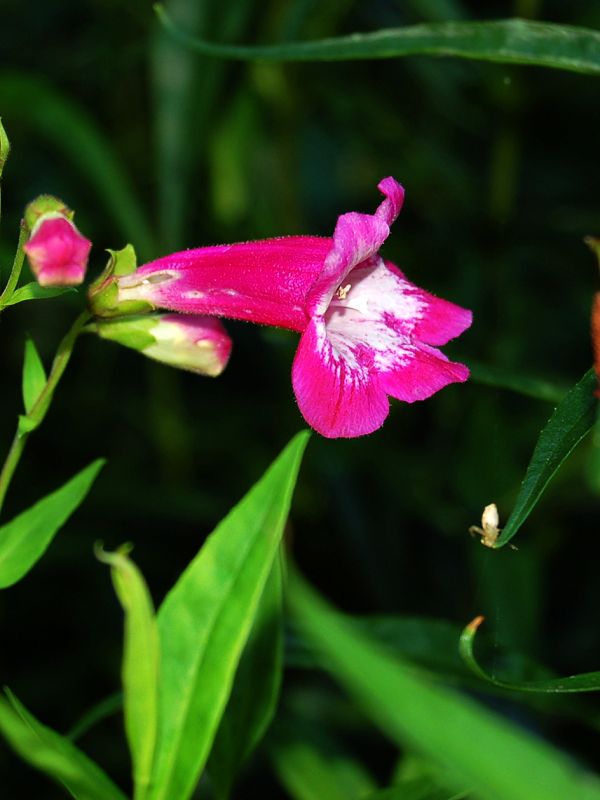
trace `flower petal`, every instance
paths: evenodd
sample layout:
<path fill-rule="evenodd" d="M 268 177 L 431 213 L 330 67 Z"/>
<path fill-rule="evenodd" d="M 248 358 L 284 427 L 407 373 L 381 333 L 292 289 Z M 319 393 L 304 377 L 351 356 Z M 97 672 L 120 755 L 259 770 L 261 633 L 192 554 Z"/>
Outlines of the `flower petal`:
<path fill-rule="evenodd" d="M 347 276 L 343 300 L 335 296 L 329 306 L 330 311 L 336 309 L 351 309 L 362 315 L 365 319 L 383 323 L 404 337 L 411 336 L 415 328 L 422 320 L 426 312 L 425 302 L 423 298 L 424 292 L 404 278 L 401 272 L 381 259 L 372 259 L 352 270 Z"/>
<path fill-rule="evenodd" d="M 361 436 L 377 430 L 383 423 L 389 412 L 389 402 L 385 392 L 380 385 L 377 374 L 355 362 L 351 363 L 336 351 L 328 338 L 324 318 L 318 317 L 311 320 L 301 338 L 292 369 L 292 381 L 297 401 L 301 412 L 309 424 L 322 435 L 329 438 Z"/>
<path fill-rule="evenodd" d="M 472 312 L 453 303 L 440 298 L 420 288 L 408 280 L 397 266 L 385 260 L 385 267 L 397 277 L 399 286 L 404 296 L 411 298 L 420 305 L 418 316 L 414 321 L 412 332 L 415 339 L 430 345 L 440 346 L 464 332 L 472 323 Z"/>
<path fill-rule="evenodd" d="M 307 300 L 307 312 L 311 317 L 325 312 L 335 292 L 353 268 L 375 256 L 389 234 L 389 227 L 399 213 L 404 195 L 404 190 L 392 177 L 380 181 L 379 188 L 386 197 L 373 215 L 352 212 L 339 216 L 333 238 L 333 246 L 326 259 L 322 271 L 311 288 Z"/>
<path fill-rule="evenodd" d="M 119 278 L 119 303 L 131 300 L 145 300 L 155 307 L 186 313 L 205 314 L 252 321 L 302 331 L 306 327 L 305 300 L 309 289 L 321 269 L 333 241 L 327 238 L 298 236 L 194 249 L 175 253 L 143 265 L 130 275 Z"/>
<path fill-rule="evenodd" d="M 397 363 L 394 369 L 380 374 L 380 383 L 387 393 L 396 398 L 410 403 L 426 399 L 447 385 L 457 382 L 465 382 L 469 376 L 469 370 L 465 365 L 449 361 L 440 351 L 426 345 L 413 345 L 403 359 Z"/>
<path fill-rule="evenodd" d="M 385 199 L 376 210 L 375 214 L 380 217 L 390 226 L 395 220 L 399 214 L 403 205 L 405 192 L 403 187 L 392 177 L 386 177 L 379 182 L 378 188 L 385 197 Z"/>

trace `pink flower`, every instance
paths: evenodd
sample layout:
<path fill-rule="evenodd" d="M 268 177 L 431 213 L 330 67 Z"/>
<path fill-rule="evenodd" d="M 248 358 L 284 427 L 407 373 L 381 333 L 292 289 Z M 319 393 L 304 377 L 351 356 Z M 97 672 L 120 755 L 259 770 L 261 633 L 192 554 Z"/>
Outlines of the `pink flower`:
<path fill-rule="evenodd" d="M 466 381 L 470 372 L 464 365 L 451 362 L 437 348 L 470 327 L 471 312 L 432 295 L 409 282 L 399 269 L 378 254 L 403 203 L 404 189 L 392 178 L 386 178 L 378 185 L 385 198 L 373 215 L 350 212 L 339 217 L 332 239 L 301 236 L 195 249 L 169 255 L 138 268 L 134 273 L 117 278 L 118 292 L 114 308 L 132 301 L 179 312 L 223 316 L 292 329 L 302 333 L 292 370 L 293 385 L 300 410 L 310 425 L 326 437 L 353 437 L 371 433 L 382 425 L 389 412 L 389 396 L 409 402 L 423 400 L 450 383 Z"/>
<path fill-rule="evenodd" d="M 24 246 L 24 250 L 28 257 L 31 268 L 39 284 L 44 287 L 59 286 L 68 286 L 81 284 L 85 276 L 88 258 L 92 243 L 80 233 L 72 221 L 63 214 L 51 212 L 41 216 L 33 227 L 30 239 Z"/>
<path fill-rule="evenodd" d="M 177 368 L 188 370 L 200 374 L 215 377 L 222 372 L 227 364 L 231 349 L 231 340 L 220 321 L 211 317 L 191 315 L 171 314 L 146 314 L 139 316 L 125 316 L 107 320 L 100 320 L 90 327 L 103 338 L 111 340 L 136 350 L 153 359 Z"/>

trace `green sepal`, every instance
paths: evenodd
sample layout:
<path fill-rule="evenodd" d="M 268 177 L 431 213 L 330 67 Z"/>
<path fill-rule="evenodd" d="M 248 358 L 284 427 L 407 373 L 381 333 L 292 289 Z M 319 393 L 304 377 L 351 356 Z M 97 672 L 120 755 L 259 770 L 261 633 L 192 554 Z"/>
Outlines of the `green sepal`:
<path fill-rule="evenodd" d="M 115 278 L 131 274 L 137 269 L 137 259 L 133 245 L 127 244 L 122 250 L 108 250 L 110 257 L 105 269 L 97 279 L 91 284 L 88 295 L 90 309 L 96 317 L 110 317 L 134 314 L 143 314 L 153 310 L 152 305 L 146 301 L 138 300 L 130 300 L 119 302 L 119 291 Z"/>
<path fill-rule="evenodd" d="M 55 196 L 49 195 L 41 195 L 27 205 L 24 214 L 24 220 L 26 225 L 30 232 L 43 218 L 49 218 L 64 217 L 71 221 L 74 217 L 74 213 L 65 203 Z"/>

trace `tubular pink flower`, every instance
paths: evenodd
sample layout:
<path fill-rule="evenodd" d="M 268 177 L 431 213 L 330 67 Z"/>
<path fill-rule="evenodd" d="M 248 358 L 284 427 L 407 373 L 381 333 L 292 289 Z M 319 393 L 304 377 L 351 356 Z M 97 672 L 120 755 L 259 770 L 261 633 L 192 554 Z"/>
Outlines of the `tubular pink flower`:
<path fill-rule="evenodd" d="M 40 217 L 33 228 L 31 237 L 23 248 L 28 257 L 33 272 L 39 284 L 43 287 L 80 285 L 84 280 L 91 242 L 80 233 L 72 221 L 62 214 L 51 212 Z"/>
<path fill-rule="evenodd" d="M 223 316 L 293 329 L 302 333 L 292 370 L 293 385 L 299 408 L 309 424 L 325 437 L 355 437 L 373 432 L 382 425 L 389 412 L 389 396 L 409 402 L 425 399 L 452 382 L 464 382 L 470 374 L 466 366 L 449 361 L 437 348 L 470 327 L 471 312 L 432 295 L 408 281 L 397 267 L 381 258 L 379 251 L 403 205 L 404 189 L 390 176 L 378 184 L 385 198 L 373 215 L 350 212 L 339 217 L 332 239 L 301 236 L 195 249 L 169 255 L 140 267 L 134 273 L 117 278 L 118 294 L 115 308 L 130 301 L 145 302 L 153 308 L 164 308 L 179 312 Z"/>

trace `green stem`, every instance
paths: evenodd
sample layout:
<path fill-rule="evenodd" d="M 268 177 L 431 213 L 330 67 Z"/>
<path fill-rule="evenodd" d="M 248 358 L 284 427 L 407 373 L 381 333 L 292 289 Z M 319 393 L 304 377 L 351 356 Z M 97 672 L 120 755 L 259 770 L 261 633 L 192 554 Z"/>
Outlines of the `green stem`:
<path fill-rule="evenodd" d="M 5 288 L 0 297 L 0 312 L 3 309 L 11 298 L 17 285 L 21 272 L 24 261 L 25 253 L 23 247 L 27 240 L 29 235 L 29 231 L 23 220 L 21 223 L 17 249 L 9 278 Z"/>
<path fill-rule="evenodd" d="M 42 422 L 51 404 L 54 392 L 67 366 L 74 348 L 75 343 L 84 326 L 91 317 L 90 313 L 86 310 L 76 319 L 71 328 L 60 343 L 52 364 L 51 370 L 45 385 L 37 400 L 28 414 L 20 417 L 19 424 L 9 452 L 0 473 L 0 511 L 2 506 L 13 475 L 17 467 L 29 436 Z"/>

